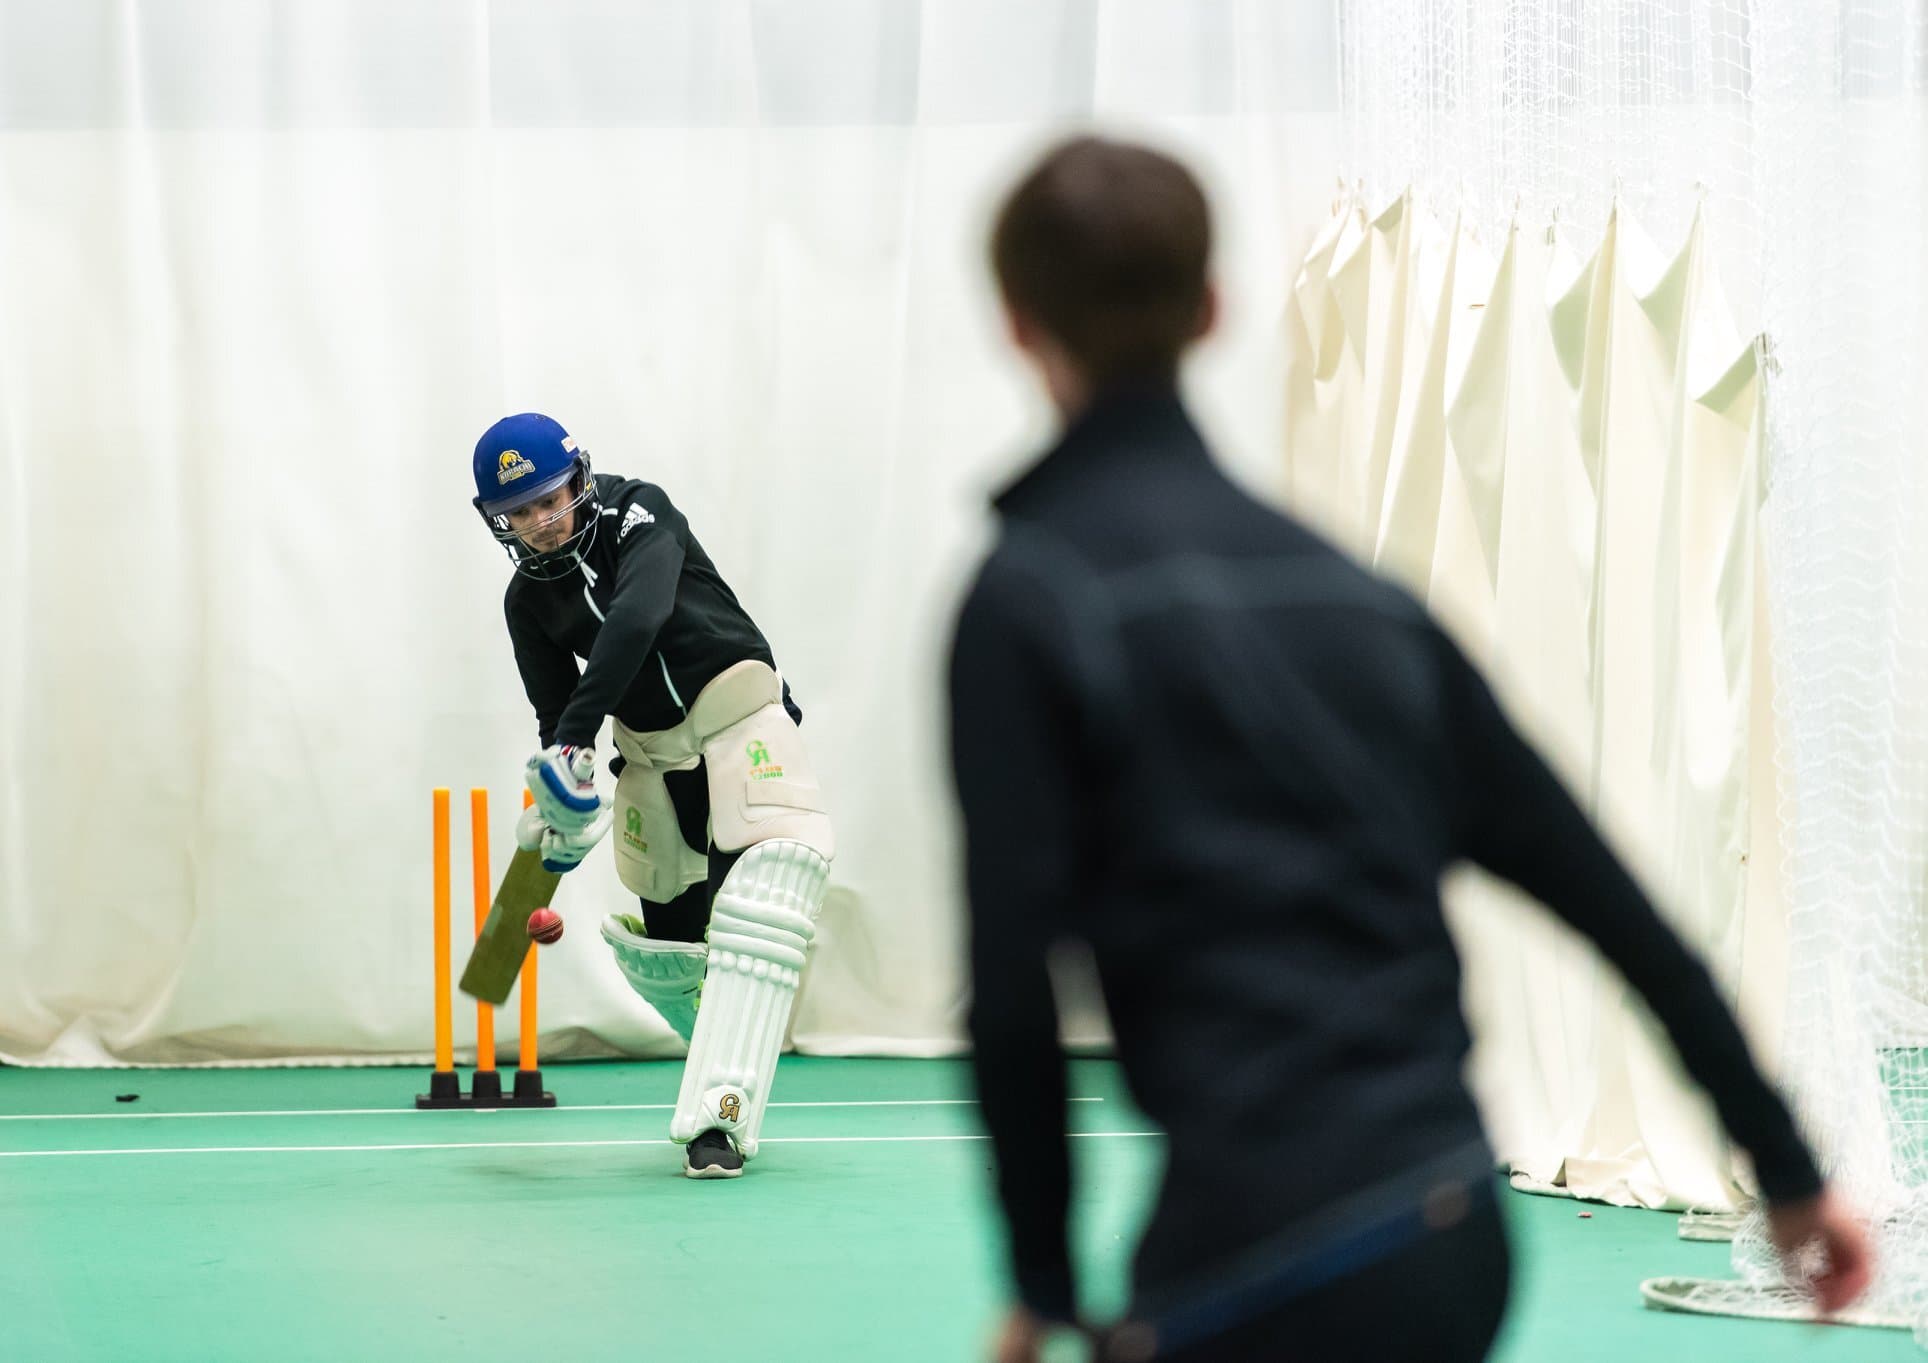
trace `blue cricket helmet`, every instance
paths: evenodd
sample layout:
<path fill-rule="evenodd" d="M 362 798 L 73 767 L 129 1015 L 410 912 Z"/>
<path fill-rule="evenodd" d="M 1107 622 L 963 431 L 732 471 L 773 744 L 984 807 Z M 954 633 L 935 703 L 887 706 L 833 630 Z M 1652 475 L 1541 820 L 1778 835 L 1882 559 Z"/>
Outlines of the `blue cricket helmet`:
<path fill-rule="evenodd" d="M 554 491 L 577 472 L 578 446 L 559 423 L 540 413 L 526 413 L 502 418 L 485 431 L 475 448 L 472 467 L 477 489 L 476 506 L 486 516 L 501 514 Z"/>
<path fill-rule="evenodd" d="M 587 452 L 554 419 L 536 412 L 503 417 L 485 431 L 475 448 L 471 465 L 477 492 L 474 505 L 519 572 L 537 579 L 561 578 L 576 568 L 592 542 L 602 515 Z M 537 552 L 510 526 L 510 512 L 572 484 L 577 494 L 563 512 L 574 516 L 572 532 L 557 548 Z"/>

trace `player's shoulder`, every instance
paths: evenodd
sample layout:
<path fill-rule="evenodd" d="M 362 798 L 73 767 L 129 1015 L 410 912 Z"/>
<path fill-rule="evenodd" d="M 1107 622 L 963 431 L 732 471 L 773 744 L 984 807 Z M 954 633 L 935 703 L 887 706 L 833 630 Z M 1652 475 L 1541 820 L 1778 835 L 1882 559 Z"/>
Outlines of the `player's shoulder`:
<path fill-rule="evenodd" d="M 625 506 L 641 501 L 668 500 L 661 487 L 637 478 L 613 473 L 596 473 L 595 478 L 598 496 L 604 507 Z"/>
<path fill-rule="evenodd" d="M 655 528 L 673 528 L 682 526 L 683 518 L 666 491 L 661 486 L 640 479 L 608 474 L 597 474 L 598 491 L 607 530 L 613 531 L 617 545 L 627 544 L 641 532 Z"/>
<path fill-rule="evenodd" d="M 1050 636 L 1062 633 L 1074 612 L 1091 607 L 1096 570 L 1085 554 L 1051 527 L 1007 516 L 969 581 L 960 602 L 958 622 L 961 635 L 1009 632 Z"/>

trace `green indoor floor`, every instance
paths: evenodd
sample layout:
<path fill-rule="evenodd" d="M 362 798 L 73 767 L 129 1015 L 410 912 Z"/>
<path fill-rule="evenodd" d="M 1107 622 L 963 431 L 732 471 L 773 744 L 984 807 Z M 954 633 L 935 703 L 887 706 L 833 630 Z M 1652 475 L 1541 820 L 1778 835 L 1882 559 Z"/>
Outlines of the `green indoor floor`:
<path fill-rule="evenodd" d="M 463 1363 L 723 1358 L 770 1363 L 975 1359 L 999 1299 L 994 1230 L 985 1194 L 987 1158 L 957 1062 L 786 1059 L 762 1154 L 746 1178 L 726 1184 L 688 1182 L 663 1133 L 680 1071 L 674 1063 L 552 1067 L 546 1077 L 564 1105 L 554 1111 L 417 1113 L 409 1107 L 423 1074 L 389 1069 L 242 1071 L 0 1071 L 0 1356 L 6 1363 L 459 1360 Z M 1723 1273 L 1726 1247 L 1677 1241 L 1672 1216 L 1597 1207 L 1505 1194 L 1522 1270 L 1500 1358 L 1509 1363 L 1920 1359 L 1905 1334 L 1672 1316 L 1643 1310 L 1635 1289 L 1647 1275 Z M 1076 1062 L 1072 1122 L 1086 1206 L 1080 1238 L 1094 1298 L 1119 1302 L 1130 1240 L 1162 1154 L 1105 1062 Z"/>

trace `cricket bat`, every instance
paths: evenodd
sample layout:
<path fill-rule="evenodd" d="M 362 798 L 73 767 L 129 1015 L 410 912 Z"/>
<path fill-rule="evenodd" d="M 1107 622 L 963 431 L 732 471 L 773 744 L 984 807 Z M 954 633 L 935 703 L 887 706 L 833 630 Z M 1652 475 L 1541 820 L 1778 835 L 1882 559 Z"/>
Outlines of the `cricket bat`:
<path fill-rule="evenodd" d="M 460 990 L 474 998 L 497 1006 L 505 1002 L 516 981 L 527 953 L 533 946 L 527 930 L 528 919 L 536 909 L 549 906 L 562 874 L 543 869 L 540 850 L 517 849 L 503 877 L 460 980 Z"/>

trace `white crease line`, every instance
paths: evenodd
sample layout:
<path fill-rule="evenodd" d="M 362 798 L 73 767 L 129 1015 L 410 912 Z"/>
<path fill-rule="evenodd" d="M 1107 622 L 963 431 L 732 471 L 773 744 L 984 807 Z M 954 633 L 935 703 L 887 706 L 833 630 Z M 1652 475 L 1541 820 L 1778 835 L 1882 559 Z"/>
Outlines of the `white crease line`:
<path fill-rule="evenodd" d="M 409 1106 L 379 1108 L 227 1111 L 0 1114 L 0 1121 L 45 1121 L 207 1118 L 231 1118 L 384 1115 L 424 1112 L 490 1113 L 526 1110 L 561 1113 L 636 1111 L 673 1111 L 674 1103 L 647 1104 L 603 1104 L 522 1110 L 506 1104 L 500 1107 L 419 1109 Z M 976 1106 L 977 1099 L 934 1099 L 930 1100 L 842 1100 L 771 1102 L 769 1108 L 823 1108 L 925 1106 Z M 1068 1103 L 1102 1103 L 1102 1097 L 1069 1097 Z"/>
<path fill-rule="evenodd" d="M 0 1151 L 0 1158 L 19 1158 L 199 1154 L 375 1152 L 437 1150 L 638 1147 L 675 1145 L 667 1139 L 611 1139 L 601 1140 L 416 1143 L 353 1145 L 125 1148 L 67 1150 Z M 932 1135 L 764 1137 L 760 1144 L 815 1143 L 880 1143 L 977 1142 L 991 1139 L 984 1133 Z M 1157 1138 L 1164 1133 L 1149 1131 L 1065 1133 L 1072 1139 Z"/>

